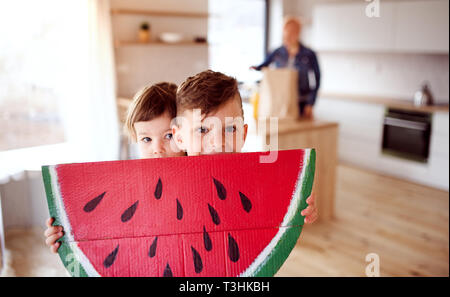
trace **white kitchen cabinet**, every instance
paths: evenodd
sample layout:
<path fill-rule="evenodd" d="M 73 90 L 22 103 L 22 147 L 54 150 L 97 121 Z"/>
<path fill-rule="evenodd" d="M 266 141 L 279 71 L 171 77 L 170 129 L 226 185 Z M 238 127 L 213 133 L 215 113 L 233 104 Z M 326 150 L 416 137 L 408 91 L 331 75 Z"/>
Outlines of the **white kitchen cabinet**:
<path fill-rule="evenodd" d="M 433 113 L 432 127 L 432 131 L 430 147 L 430 155 L 429 164 L 432 169 L 430 177 L 434 183 L 438 186 L 447 184 L 447 189 L 448 191 L 449 171 L 449 113 Z"/>
<path fill-rule="evenodd" d="M 339 145 L 338 154 L 341 161 L 369 168 L 376 166 L 377 159 L 380 155 L 383 124 L 384 108 L 380 105 L 357 103 L 343 100 L 327 99 L 323 97 L 319 98 L 315 107 L 315 114 L 318 119 L 330 121 L 335 121 L 339 123 Z"/>
<path fill-rule="evenodd" d="M 449 190 L 449 116 L 448 112 L 433 112 L 432 131 L 430 145 L 430 154 L 427 164 L 403 159 L 382 153 L 383 124 L 386 105 L 331 98 L 319 97 L 315 107 L 315 117 L 320 120 L 335 121 L 339 123 L 338 150 L 339 161 L 377 172 L 445 190 Z"/>
<path fill-rule="evenodd" d="M 449 4 L 447 0 L 428 0 L 424 1 L 380 1 L 380 17 L 368 17 L 365 12 L 369 2 L 335 3 L 317 4 L 313 12 L 313 47 L 319 51 L 339 51 L 372 52 L 448 53 L 449 33 Z"/>
<path fill-rule="evenodd" d="M 313 32 L 314 48 L 318 50 L 362 51 L 375 50 L 384 50 L 388 49 L 393 50 L 394 38 L 394 33 L 392 30 L 394 23 L 394 7 L 393 3 L 382 3 L 382 14 L 380 18 L 370 18 L 366 16 L 365 11 L 366 7 L 364 3 L 347 3 L 343 4 L 334 4 L 318 5 L 313 13 Z"/>
<path fill-rule="evenodd" d="M 395 50 L 403 52 L 449 52 L 449 0 L 427 0 L 425 1 L 412 1 L 396 3 Z"/>
<path fill-rule="evenodd" d="M 449 152 L 449 113 L 433 113 L 432 128 L 432 134 L 430 146 L 430 151 L 432 155 L 436 155 L 442 158 L 447 158 L 447 162 L 448 164 Z"/>

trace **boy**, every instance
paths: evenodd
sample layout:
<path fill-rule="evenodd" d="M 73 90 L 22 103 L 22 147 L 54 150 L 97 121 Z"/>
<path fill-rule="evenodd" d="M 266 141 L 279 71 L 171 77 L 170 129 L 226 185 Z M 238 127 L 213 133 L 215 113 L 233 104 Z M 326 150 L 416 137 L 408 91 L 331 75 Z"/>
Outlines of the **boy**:
<path fill-rule="evenodd" d="M 138 149 L 140 154 L 140 158 L 155 158 L 168 157 L 185 156 L 185 153 L 178 150 L 172 150 L 177 147 L 173 145 L 172 134 L 172 130 L 170 126 L 171 121 L 176 115 L 176 93 L 177 87 L 175 84 L 163 82 L 145 88 L 136 94 L 128 111 L 125 127 L 130 138 L 138 144 Z M 44 233 L 46 237 L 46 243 L 52 252 L 56 253 L 61 243 L 56 241 L 63 236 L 63 226 L 52 226 L 53 218 L 47 219 L 47 229 Z"/>
<path fill-rule="evenodd" d="M 179 148 L 187 152 L 188 156 L 216 153 L 240 152 L 244 144 L 247 134 L 248 126 L 244 124 L 242 102 L 238 89 L 238 83 L 235 79 L 219 72 L 208 70 L 189 78 L 179 86 L 177 93 L 177 117 L 173 129 L 175 142 Z M 305 201 L 310 205 L 301 212 L 307 224 L 314 222 L 318 216 L 315 202 L 314 193 Z"/>

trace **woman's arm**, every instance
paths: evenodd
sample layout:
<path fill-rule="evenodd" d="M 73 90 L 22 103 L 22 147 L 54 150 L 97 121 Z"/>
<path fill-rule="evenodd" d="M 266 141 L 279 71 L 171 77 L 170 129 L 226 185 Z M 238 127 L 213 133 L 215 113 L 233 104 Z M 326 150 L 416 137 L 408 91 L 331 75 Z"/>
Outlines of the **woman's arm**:
<path fill-rule="evenodd" d="M 273 61 L 276 54 L 278 50 L 278 49 L 268 55 L 263 63 L 257 66 L 252 66 L 249 68 L 259 71 L 263 68 L 269 66 Z"/>

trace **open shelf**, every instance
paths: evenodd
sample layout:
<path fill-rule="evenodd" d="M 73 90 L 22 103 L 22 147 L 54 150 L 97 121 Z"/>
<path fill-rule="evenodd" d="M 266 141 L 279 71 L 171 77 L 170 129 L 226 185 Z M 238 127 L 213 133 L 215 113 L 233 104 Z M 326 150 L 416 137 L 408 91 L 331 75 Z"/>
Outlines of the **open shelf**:
<path fill-rule="evenodd" d="M 116 41 L 115 43 L 115 47 L 134 46 L 206 46 L 210 45 L 206 42 L 182 41 L 183 42 L 170 43 L 158 41 L 154 41 L 143 43 L 144 42 L 134 41 Z"/>
<path fill-rule="evenodd" d="M 170 17 L 174 17 L 195 18 L 208 18 L 210 14 L 206 13 L 190 13 L 186 12 L 164 11 L 143 10 L 123 9 L 112 9 L 111 12 L 114 15 L 145 15 L 149 16 Z"/>

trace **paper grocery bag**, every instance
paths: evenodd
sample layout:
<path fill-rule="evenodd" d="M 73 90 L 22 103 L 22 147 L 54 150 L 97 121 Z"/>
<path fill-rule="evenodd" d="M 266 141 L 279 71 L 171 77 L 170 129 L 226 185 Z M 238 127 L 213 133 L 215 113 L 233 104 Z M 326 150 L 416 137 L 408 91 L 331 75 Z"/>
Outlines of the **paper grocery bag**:
<path fill-rule="evenodd" d="M 299 117 L 298 96 L 298 72 L 294 70 L 286 68 L 276 69 L 265 68 L 263 71 L 263 77 L 260 88 L 260 96 L 258 106 L 258 118 L 260 119 L 272 117 L 277 117 L 281 119 L 296 119 Z"/>

